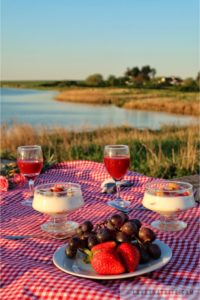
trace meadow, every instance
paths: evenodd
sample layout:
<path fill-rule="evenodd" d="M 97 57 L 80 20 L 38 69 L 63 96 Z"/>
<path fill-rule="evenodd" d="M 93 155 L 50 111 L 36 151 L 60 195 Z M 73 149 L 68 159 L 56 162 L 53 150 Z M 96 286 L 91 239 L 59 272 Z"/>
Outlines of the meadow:
<path fill-rule="evenodd" d="M 160 111 L 174 113 L 179 114 L 199 116 L 200 114 L 200 109 L 199 94 L 195 92 L 183 92 L 171 90 L 162 90 L 127 88 L 72 88 L 65 90 L 61 91 L 56 98 L 57 100 L 62 101 L 68 101 L 81 103 L 100 104 L 111 104 L 128 109 L 150 110 L 155 111 Z"/>
<path fill-rule="evenodd" d="M 128 127 L 115 127 L 100 128 L 96 130 L 77 132 L 69 131 L 63 128 L 55 128 L 50 131 L 44 127 L 37 129 L 25 124 L 26 125 L 14 124 L 11 128 L 4 124 L 1 128 L 1 158 L 16 160 L 16 148 L 20 145 L 38 144 L 42 146 L 46 162 L 57 162 L 75 160 L 91 160 L 99 162 L 103 162 L 103 149 L 105 144 L 125 144 L 129 145 L 131 154 L 131 164 L 130 169 L 149 176 L 163 178 L 172 178 L 195 174 L 199 173 L 199 152 L 200 148 L 199 135 L 199 127 L 196 125 L 188 127 L 176 127 L 168 126 L 162 127 L 160 131 L 140 130 Z"/>

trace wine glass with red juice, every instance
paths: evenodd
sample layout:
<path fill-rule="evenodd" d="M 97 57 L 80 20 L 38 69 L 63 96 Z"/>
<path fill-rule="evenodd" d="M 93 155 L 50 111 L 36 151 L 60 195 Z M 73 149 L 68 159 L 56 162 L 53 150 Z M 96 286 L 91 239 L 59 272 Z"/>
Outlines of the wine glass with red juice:
<path fill-rule="evenodd" d="M 32 206 L 34 187 L 34 182 L 36 178 L 40 173 L 42 169 L 43 165 L 43 156 L 41 146 L 35 145 L 31 146 L 21 146 L 17 148 L 17 161 L 21 174 L 28 180 L 30 193 L 30 198 L 22 202 L 23 205 L 28 206 Z"/>
<path fill-rule="evenodd" d="M 121 198 L 120 193 L 120 187 L 121 181 L 128 170 L 128 169 L 130 165 L 130 154 L 129 147 L 126 145 L 106 145 L 104 148 L 104 163 L 107 170 L 110 175 L 114 180 L 116 184 L 117 196 L 114 200 L 110 201 L 108 201 L 108 205 L 109 205 L 115 208 L 125 208 L 125 209 L 129 207 L 130 203 L 129 201 L 125 201 Z"/>

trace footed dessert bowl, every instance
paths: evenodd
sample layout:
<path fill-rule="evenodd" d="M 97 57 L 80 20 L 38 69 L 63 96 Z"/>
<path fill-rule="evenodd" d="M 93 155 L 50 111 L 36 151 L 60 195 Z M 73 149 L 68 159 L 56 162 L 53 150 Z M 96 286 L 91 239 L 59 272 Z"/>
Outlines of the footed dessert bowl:
<path fill-rule="evenodd" d="M 151 225 L 156 228 L 163 231 L 178 231 L 183 229 L 187 227 L 187 223 L 177 219 L 177 215 L 181 212 L 190 208 L 195 207 L 195 201 L 194 199 L 192 185 L 188 183 L 175 181 L 159 181 L 161 182 L 156 181 L 156 182 L 147 183 L 142 203 L 144 207 L 145 207 L 160 214 L 160 220 L 152 221 Z"/>
<path fill-rule="evenodd" d="M 50 220 L 47 222 L 41 225 L 41 229 L 51 234 L 62 235 L 72 235 L 75 231 L 78 226 L 78 223 L 72 221 L 66 220 L 68 213 L 77 209 L 84 205 L 84 201 L 82 195 L 81 188 L 79 184 L 72 183 L 68 182 L 68 183 L 61 182 L 59 183 L 55 183 L 43 184 L 36 187 L 34 191 L 33 205 L 31 206 L 37 211 L 46 214 L 50 216 Z"/>

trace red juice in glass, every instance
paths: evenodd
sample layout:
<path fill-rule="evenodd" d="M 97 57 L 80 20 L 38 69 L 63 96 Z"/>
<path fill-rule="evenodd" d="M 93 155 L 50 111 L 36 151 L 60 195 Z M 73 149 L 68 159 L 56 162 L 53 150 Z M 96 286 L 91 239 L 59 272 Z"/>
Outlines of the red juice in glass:
<path fill-rule="evenodd" d="M 104 163 L 108 172 L 114 180 L 121 180 L 126 173 L 129 167 L 130 163 L 130 156 L 115 156 L 109 157 L 111 156 L 105 156 L 104 159 Z"/>
<path fill-rule="evenodd" d="M 20 170 L 21 173 L 26 177 L 34 180 L 37 175 L 39 175 L 43 166 L 43 161 L 41 160 L 37 160 L 33 161 L 31 160 L 22 160 L 20 159 L 16 162 L 18 162 L 18 166 Z"/>

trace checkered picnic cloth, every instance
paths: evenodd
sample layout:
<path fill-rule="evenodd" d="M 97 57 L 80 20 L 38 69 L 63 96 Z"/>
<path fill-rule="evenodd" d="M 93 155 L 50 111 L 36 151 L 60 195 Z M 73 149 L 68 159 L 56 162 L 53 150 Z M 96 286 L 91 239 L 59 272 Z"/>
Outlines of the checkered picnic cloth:
<path fill-rule="evenodd" d="M 140 299 L 197 299 L 196 292 L 199 278 L 198 269 L 199 254 L 198 247 L 198 207 L 189 210 L 181 214 L 181 219 L 188 223 L 188 227 L 183 231 L 175 233 L 164 233 L 155 230 L 158 238 L 167 244 L 172 249 L 173 255 L 169 263 L 162 268 L 150 273 L 141 276 L 120 280 L 97 281 L 72 276 L 57 269 L 52 262 L 52 258 L 55 251 L 66 242 L 48 239 L 30 239 L 18 241 L 5 240 L 4 235 L 19 235 L 40 233 L 40 224 L 45 222 L 47 217 L 35 211 L 30 207 L 21 206 L 21 200 L 28 198 L 28 187 L 19 186 L 18 187 L 2 194 L 1 203 L 1 229 L 2 233 L 1 244 L 1 282 L 0 299 L 33 299 L 62 300 L 89 299 L 93 300 Z M 57 164 L 37 178 L 36 185 L 44 183 L 61 181 L 80 183 L 85 201 L 85 206 L 70 214 L 69 218 L 80 223 L 87 219 L 95 223 L 105 219 L 116 211 L 105 203 L 114 195 L 102 194 L 100 185 L 108 176 L 103 164 L 90 161 L 71 161 Z M 130 200 L 132 206 L 141 203 L 146 183 L 155 179 L 133 172 L 128 172 L 126 179 L 134 183 L 132 187 L 122 189 L 122 195 L 125 200 Z M 129 214 L 133 218 L 139 218 L 143 224 L 148 226 L 154 220 L 158 218 L 157 214 L 149 211 L 139 210 L 134 210 Z"/>

